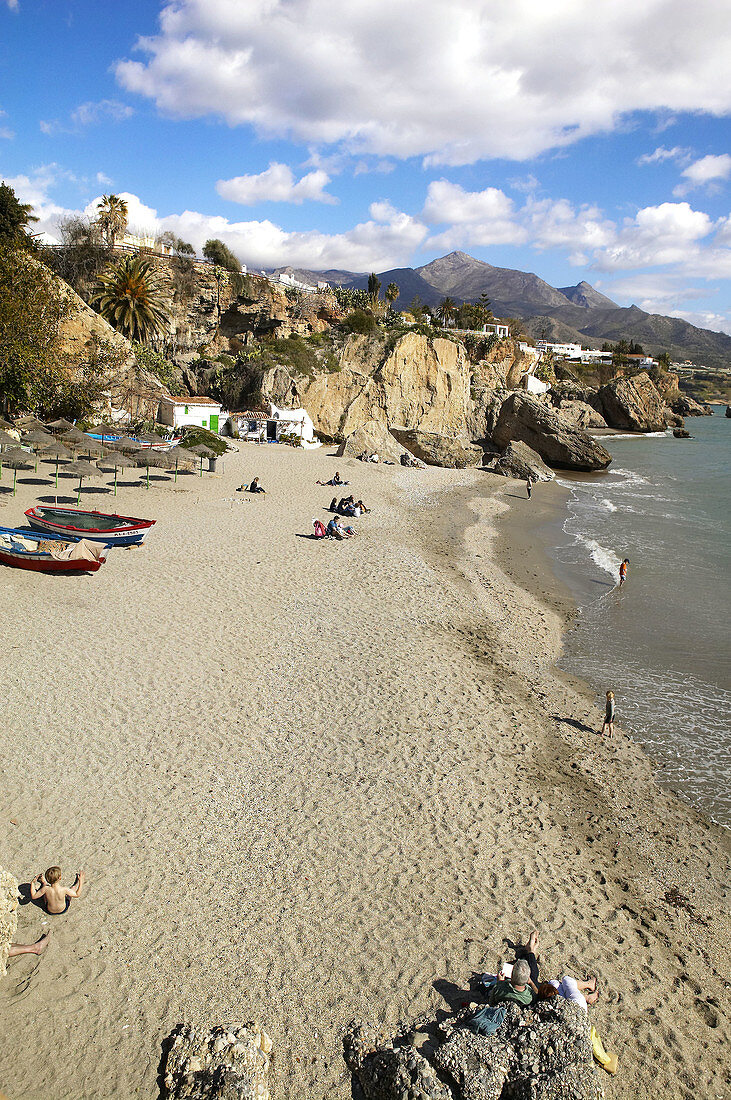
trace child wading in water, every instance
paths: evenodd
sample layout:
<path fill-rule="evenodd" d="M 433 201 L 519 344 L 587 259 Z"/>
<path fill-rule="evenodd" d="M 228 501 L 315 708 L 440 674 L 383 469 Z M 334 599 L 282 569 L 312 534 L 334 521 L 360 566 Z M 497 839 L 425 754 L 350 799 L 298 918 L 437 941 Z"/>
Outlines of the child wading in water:
<path fill-rule="evenodd" d="M 30 884 L 30 895 L 33 900 L 44 899 L 47 912 L 52 915 L 59 915 L 65 912 L 69 905 L 71 899 L 79 898 L 83 885 L 85 876 L 83 871 L 78 872 L 73 887 L 65 887 L 61 885 L 61 868 L 57 866 L 52 866 L 35 878 Z"/>
<path fill-rule="evenodd" d="M 606 692 L 606 705 L 605 716 L 601 732 L 602 737 L 608 726 L 609 736 L 613 735 L 613 729 L 615 714 L 615 703 L 614 694 L 611 690 Z"/>
<path fill-rule="evenodd" d="M 628 569 L 629 564 L 629 559 L 625 558 L 622 562 L 619 569 L 619 587 L 621 588 L 626 580 Z"/>

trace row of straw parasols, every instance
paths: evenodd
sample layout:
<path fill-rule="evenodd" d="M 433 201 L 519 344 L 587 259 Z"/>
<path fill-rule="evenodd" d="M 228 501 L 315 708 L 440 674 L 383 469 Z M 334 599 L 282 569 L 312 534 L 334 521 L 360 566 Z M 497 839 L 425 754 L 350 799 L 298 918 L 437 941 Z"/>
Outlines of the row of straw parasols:
<path fill-rule="evenodd" d="M 82 483 L 85 479 L 100 477 L 102 470 L 114 470 L 114 495 L 117 495 L 117 479 L 119 470 L 142 467 L 146 469 L 146 485 L 149 490 L 151 468 L 167 469 L 173 472 L 176 483 L 179 469 L 199 465 L 200 477 L 203 472 L 203 459 L 213 457 L 215 453 L 202 444 L 189 449 L 177 446 L 168 451 L 159 451 L 143 446 L 143 442 L 162 442 L 162 437 L 151 433 L 134 439 L 128 436 L 105 443 L 104 434 L 117 436 L 118 429 L 113 425 L 104 424 L 97 427 L 94 433 L 101 436 L 101 441 L 90 437 L 63 419 L 44 425 L 34 417 L 26 417 L 14 422 L 0 421 L 0 479 L 3 466 L 14 469 L 13 492 L 15 496 L 18 469 L 34 466 L 37 472 L 39 457 L 42 461 L 55 462 L 55 485 L 58 490 L 59 465 L 63 462 L 62 474 L 78 477 L 77 506 L 80 501 Z M 33 455 L 19 446 L 16 438 L 8 434 L 8 427 L 21 432 L 21 444 L 32 449 Z M 74 453 L 80 456 L 74 459 Z"/>

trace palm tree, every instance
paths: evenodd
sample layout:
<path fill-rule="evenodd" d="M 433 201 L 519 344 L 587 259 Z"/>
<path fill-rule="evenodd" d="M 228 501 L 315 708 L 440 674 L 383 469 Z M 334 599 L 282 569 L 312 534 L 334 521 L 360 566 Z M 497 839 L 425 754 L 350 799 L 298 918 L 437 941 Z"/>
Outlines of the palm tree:
<path fill-rule="evenodd" d="M 393 282 L 388 284 L 385 293 L 385 297 L 392 309 L 393 306 L 393 302 L 399 297 L 400 289 L 398 285 Z"/>
<path fill-rule="evenodd" d="M 457 310 L 456 302 L 449 297 L 445 297 L 436 309 L 436 316 L 446 328 L 451 319 L 455 314 Z"/>
<path fill-rule="evenodd" d="M 103 317 L 116 329 L 131 340 L 147 343 L 155 336 L 163 332 L 169 324 L 169 302 L 158 273 L 151 262 L 137 255 L 125 257 L 100 276 L 91 300 Z"/>
<path fill-rule="evenodd" d="M 377 305 L 381 283 L 376 274 L 372 272 L 368 278 L 368 294 L 372 308 L 375 309 L 376 305 Z"/>
<path fill-rule="evenodd" d="M 128 207 L 126 201 L 114 194 L 104 195 L 97 205 L 98 216 L 97 221 L 103 235 L 109 245 L 113 248 L 117 237 L 125 233 L 128 222 Z"/>

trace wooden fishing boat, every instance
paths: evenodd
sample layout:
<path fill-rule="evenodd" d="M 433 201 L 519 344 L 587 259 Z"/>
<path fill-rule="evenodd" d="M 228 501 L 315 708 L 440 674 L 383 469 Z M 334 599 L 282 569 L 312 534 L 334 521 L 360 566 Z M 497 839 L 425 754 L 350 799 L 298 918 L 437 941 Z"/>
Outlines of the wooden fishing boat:
<path fill-rule="evenodd" d="M 124 546 L 141 542 L 147 532 L 157 521 L 66 507 L 38 505 L 27 510 L 25 514 L 31 527 L 36 530 L 73 538 L 82 538 L 115 546 Z"/>
<path fill-rule="evenodd" d="M 148 440 L 137 440 L 143 450 L 147 449 L 164 452 L 181 443 L 182 437 L 176 437 L 171 439 L 156 442 Z M 98 442 L 111 446 L 119 441 L 123 437 L 120 435 L 114 435 L 90 431 L 83 434 Z M 136 437 L 132 436 L 129 438 L 136 439 Z"/>
<path fill-rule="evenodd" d="M 69 539 L 49 533 L 38 533 L 27 529 L 0 527 L 0 561 L 11 566 L 35 571 L 54 572 L 96 572 L 106 560 L 106 548 L 84 539 Z"/>

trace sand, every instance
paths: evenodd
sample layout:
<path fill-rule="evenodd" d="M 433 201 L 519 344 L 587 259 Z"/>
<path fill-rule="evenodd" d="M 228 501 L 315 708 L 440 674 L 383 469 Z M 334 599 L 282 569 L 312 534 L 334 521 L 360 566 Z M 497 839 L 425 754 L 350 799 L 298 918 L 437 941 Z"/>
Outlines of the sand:
<path fill-rule="evenodd" d="M 4 766 L 0 791 L 0 862 L 23 883 L 51 863 L 88 872 L 88 889 L 65 916 L 49 918 L 31 903 L 20 908 L 18 938 L 28 943 L 52 926 L 52 942 L 43 956 L 14 958 L 0 987 L 0 1088 L 10 1099 L 156 1097 L 162 1040 L 177 1023 L 261 1022 L 272 1036 L 277 1100 L 347 1099 L 351 1089 L 341 1054 L 342 1030 L 355 1015 L 392 1027 L 400 1020 L 466 1002 L 471 976 L 511 957 L 508 944 L 539 926 L 544 975 L 597 973 L 603 995 L 591 1013 L 607 1048 L 619 1053 L 619 1074 L 604 1081 L 609 1097 L 724 1097 L 728 1056 L 728 836 L 656 784 L 648 758 L 620 731 L 613 740 L 599 738 L 600 702 L 553 668 L 571 606 L 551 576 L 538 536 L 563 503 L 559 487 L 538 486 L 529 504 L 520 485 L 476 471 L 405 470 L 281 447 L 247 447 L 227 457 L 218 475 L 119 489 L 118 510 L 158 520 L 144 548 L 115 551 L 95 576 L 53 577 L 0 567 L 4 652 L 2 672 Z M 346 543 L 307 539 L 335 490 L 314 485 L 337 468 L 374 511 L 354 523 L 360 536 Z M 29 504 L 54 496 L 49 483 L 21 473 L 17 498 L 2 494 L 0 524 L 17 525 Z M 256 473 L 268 490 L 266 497 L 234 492 Z M 83 494 L 90 505 L 113 511 L 112 496 Z"/>

